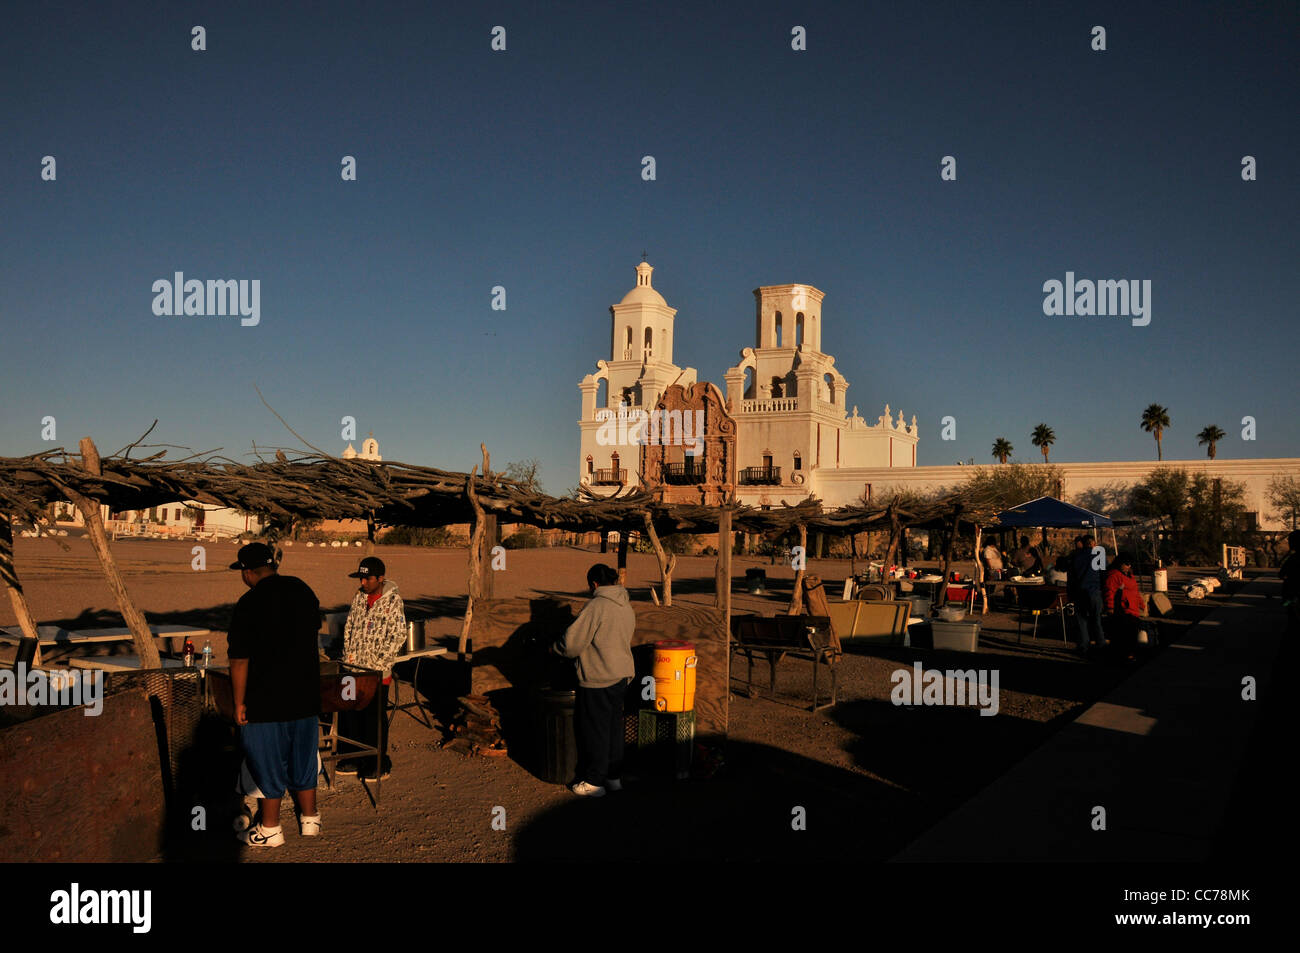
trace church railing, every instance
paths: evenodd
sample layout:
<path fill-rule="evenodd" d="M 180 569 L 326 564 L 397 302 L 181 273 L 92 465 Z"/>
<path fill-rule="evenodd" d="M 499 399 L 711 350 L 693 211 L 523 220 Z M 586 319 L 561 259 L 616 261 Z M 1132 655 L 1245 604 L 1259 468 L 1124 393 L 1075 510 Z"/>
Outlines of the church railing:
<path fill-rule="evenodd" d="M 779 485 L 781 481 L 781 466 L 766 467 L 765 466 L 743 468 L 739 471 L 738 482 L 743 485 Z"/>
<path fill-rule="evenodd" d="M 667 463 L 663 465 L 663 478 L 665 483 L 678 485 L 703 483 L 706 475 L 705 462 L 701 460 L 697 462 Z"/>
<path fill-rule="evenodd" d="M 741 404 L 741 413 L 764 413 L 798 411 L 798 397 L 779 397 L 777 398 L 743 400 Z"/>

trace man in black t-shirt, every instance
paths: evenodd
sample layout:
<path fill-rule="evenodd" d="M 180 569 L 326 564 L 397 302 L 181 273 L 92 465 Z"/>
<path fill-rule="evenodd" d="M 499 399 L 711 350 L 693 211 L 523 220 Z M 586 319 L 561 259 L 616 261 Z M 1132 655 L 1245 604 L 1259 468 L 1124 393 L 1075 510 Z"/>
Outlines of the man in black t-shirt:
<path fill-rule="evenodd" d="M 311 837 L 320 833 L 320 817 L 316 810 L 316 792 L 320 671 L 317 638 L 320 622 L 318 598 L 302 579 L 277 574 L 274 553 L 266 544 L 252 543 L 242 547 L 230 569 L 239 569 L 248 591 L 237 602 L 228 631 L 228 651 L 236 717 L 250 773 L 264 796 L 259 799 L 260 821 L 238 836 L 251 847 L 275 847 L 285 843 L 280 821 L 281 798 L 289 789 L 298 808 L 301 833 Z"/>

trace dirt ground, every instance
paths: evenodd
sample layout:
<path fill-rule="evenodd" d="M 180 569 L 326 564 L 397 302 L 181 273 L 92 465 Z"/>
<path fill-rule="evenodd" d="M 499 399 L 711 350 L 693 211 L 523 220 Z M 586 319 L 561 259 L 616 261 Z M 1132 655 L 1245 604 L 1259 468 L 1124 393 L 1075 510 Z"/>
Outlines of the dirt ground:
<path fill-rule="evenodd" d="M 471 757 L 438 748 L 441 733 L 398 711 L 391 730 L 392 774 L 375 807 L 365 786 L 354 777 L 340 778 L 334 791 L 319 790 L 325 830 L 318 840 L 301 839 L 286 808 L 286 847 L 275 851 L 246 851 L 235 843 L 217 806 L 210 830 L 178 840 L 163 860 L 332 861 L 690 860 L 885 859 L 1025 755 L 1129 674 L 1131 666 L 1081 662 L 1062 641 L 1059 620 L 1044 622 L 1036 639 L 1017 640 L 1015 615 L 989 612 L 976 656 L 902 647 L 851 648 L 839 669 L 839 704 L 832 710 L 809 714 L 810 664 L 793 658 L 778 667 L 777 696 L 746 697 L 743 661 L 733 667 L 729 738 L 713 776 L 677 782 L 647 778 L 599 801 L 580 799 L 530 772 L 526 746 L 513 741 L 509 759 Z M 113 548 L 128 587 L 152 623 L 182 622 L 211 628 L 216 665 L 225 661 L 224 626 L 243 586 L 227 568 L 237 548 L 229 543 L 206 545 L 206 571 L 192 569 L 192 541 L 122 540 Z M 15 563 L 36 619 L 73 628 L 122 624 L 87 541 L 73 538 L 15 540 Z M 428 637 L 449 640 L 460 631 L 466 572 L 465 551 L 406 547 L 377 548 L 408 604 L 433 616 Z M 981 717 L 974 708 L 894 706 L 890 673 L 919 659 L 928 668 L 997 668 L 1001 707 L 996 717 Z M 585 571 L 601 554 L 574 548 L 512 551 L 495 579 L 497 597 L 583 594 Z M 282 571 L 308 581 L 326 609 L 346 609 L 356 585 L 350 578 L 361 549 L 287 548 Z M 789 598 L 792 570 L 761 559 L 735 559 L 734 612 L 781 612 Z M 713 557 L 681 557 L 673 590 L 680 602 L 713 605 Z M 646 599 L 659 574 L 652 555 L 630 554 L 627 580 L 633 599 Z M 1183 599 L 1172 574 L 1175 617 L 1162 625 L 1174 640 L 1213 606 Z M 768 570 L 769 595 L 748 596 L 739 585 L 750 565 Z M 809 570 L 830 581 L 846 577 L 849 560 L 809 560 Z M 766 689 L 766 662 L 756 662 L 756 683 Z M 0 607 L 0 625 L 15 624 L 7 603 Z"/>

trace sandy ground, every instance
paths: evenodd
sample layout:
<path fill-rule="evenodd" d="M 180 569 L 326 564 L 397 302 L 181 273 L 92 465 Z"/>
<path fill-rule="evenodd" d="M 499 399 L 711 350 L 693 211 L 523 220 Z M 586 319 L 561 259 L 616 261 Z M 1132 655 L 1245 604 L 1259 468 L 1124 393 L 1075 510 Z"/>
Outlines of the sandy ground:
<path fill-rule="evenodd" d="M 333 792 L 320 789 L 325 835 L 315 841 L 298 837 L 286 804 L 286 846 L 276 851 L 244 851 L 232 839 L 217 806 L 211 829 L 177 842 L 167 859 L 286 861 L 495 861 L 545 859 L 884 859 L 1026 754 L 1132 671 L 1126 666 L 1081 662 L 1061 643 L 1059 621 L 1018 644 L 1014 615 L 994 612 L 985 617 L 978 656 L 905 648 L 852 649 L 840 668 L 840 705 L 813 715 L 806 708 L 811 675 L 808 662 L 788 660 L 779 667 L 777 697 L 745 697 L 743 662 L 733 668 L 730 733 L 722 768 L 711 778 L 677 782 L 646 779 L 600 801 L 581 800 L 530 772 L 524 745 L 514 744 L 508 759 L 476 758 L 438 749 L 441 733 L 398 711 L 390 734 L 394 771 L 375 807 L 361 781 L 343 777 Z M 206 545 L 206 571 L 191 568 L 193 542 L 123 540 L 114 545 L 115 557 L 137 602 L 153 622 L 185 622 L 210 628 L 217 665 L 225 659 L 224 625 L 243 585 L 226 567 L 237 548 L 229 543 Z M 85 539 L 16 539 L 15 564 L 37 620 L 75 627 L 122 624 Z M 377 548 L 407 602 L 435 616 L 430 638 L 458 633 L 467 570 L 464 551 L 409 547 Z M 981 717 L 975 709 L 891 705 L 891 673 L 920 659 L 927 668 L 998 668 L 1001 707 L 997 717 Z M 568 548 L 511 552 L 495 583 L 497 597 L 581 593 L 586 569 L 600 554 Z M 326 608 L 346 608 L 356 584 L 349 579 L 362 550 L 287 548 L 283 571 L 308 581 Z M 760 598 L 734 590 L 734 611 L 772 613 L 787 603 L 792 570 L 757 559 L 736 558 L 733 571 L 740 581 L 749 565 L 767 568 L 772 593 Z M 678 601 L 712 605 L 713 558 L 680 558 L 674 588 Z M 634 599 L 646 599 L 659 574 L 653 556 L 630 554 L 627 580 Z M 1174 636 L 1209 608 L 1177 597 L 1176 617 L 1164 627 Z M 835 581 L 848 573 L 848 560 L 811 560 L 808 570 Z M 0 625 L 15 623 L 7 604 L 0 606 Z M 766 664 L 756 663 L 756 682 L 766 688 Z M 804 831 L 791 823 L 802 814 Z"/>

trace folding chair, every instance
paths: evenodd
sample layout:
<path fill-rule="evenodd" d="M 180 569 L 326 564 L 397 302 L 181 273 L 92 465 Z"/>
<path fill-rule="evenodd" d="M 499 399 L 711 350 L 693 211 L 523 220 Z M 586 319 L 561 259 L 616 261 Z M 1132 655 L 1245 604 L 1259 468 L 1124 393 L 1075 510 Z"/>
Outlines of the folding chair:
<path fill-rule="evenodd" d="M 1035 622 L 1030 638 L 1035 638 L 1040 615 L 1055 613 L 1059 614 L 1061 621 L 1063 642 L 1068 641 L 1065 618 L 1066 614 L 1074 614 L 1074 605 L 1065 601 L 1067 593 L 1055 587 L 1047 587 L 1041 590 L 1033 589 L 1022 589 L 1020 593 L 1020 609 L 1017 619 L 1017 643 L 1022 641 L 1022 626 L 1026 613 L 1030 614 Z"/>

